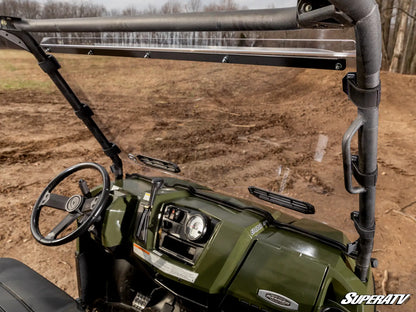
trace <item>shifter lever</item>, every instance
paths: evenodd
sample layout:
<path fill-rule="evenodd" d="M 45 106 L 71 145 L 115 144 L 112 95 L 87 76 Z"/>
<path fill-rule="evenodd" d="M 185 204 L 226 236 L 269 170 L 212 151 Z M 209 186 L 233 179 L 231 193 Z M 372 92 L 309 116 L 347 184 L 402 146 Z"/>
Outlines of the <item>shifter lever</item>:
<path fill-rule="evenodd" d="M 156 195 L 159 190 L 163 185 L 165 181 L 161 178 L 154 178 L 152 181 L 152 185 L 150 193 L 149 203 L 142 213 L 137 232 L 139 240 L 143 241 L 145 244 L 147 241 L 147 230 L 149 225 L 149 221 L 151 213 L 151 211 L 153 208 Z"/>
<path fill-rule="evenodd" d="M 152 186 L 150 194 L 149 205 L 148 209 L 152 210 L 153 208 L 154 203 L 156 195 L 159 190 L 163 185 L 164 184 L 164 180 L 161 178 L 155 178 L 153 179 L 152 180 Z"/>

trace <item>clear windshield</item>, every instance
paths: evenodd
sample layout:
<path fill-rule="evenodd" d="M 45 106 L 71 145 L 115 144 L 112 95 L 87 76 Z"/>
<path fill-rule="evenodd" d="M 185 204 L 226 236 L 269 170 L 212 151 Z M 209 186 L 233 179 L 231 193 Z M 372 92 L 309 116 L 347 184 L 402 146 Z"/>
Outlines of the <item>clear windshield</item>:
<path fill-rule="evenodd" d="M 337 198 L 331 196 L 338 191 L 343 193 L 342 170 L 339 141 L 355 114 L 354 109 L 348 102 L 339 85 L 345 72 L 260 66 L 128 58 L 55 54 L 62 65 L 61 71 L 81 98 L 93 108 L 96 120 L 107 137 L 121 148 L 125 173 L 137 173 L 149 176 L 174 176 L 193 181 L 221 192 L 252 200 L 247 190 L 248 186 L 256 186 L 313 203 L 336 206 L 342 206 L 341 202 L 348 196 Z M 176 174 L 153 169 L 130 160 L 128 154 L 140 154 L 176 163 L 182 171 Z M 96 143 L 94 161 L 111 164 Z M 85 144 L 83 137 L 78 144 Z"/>

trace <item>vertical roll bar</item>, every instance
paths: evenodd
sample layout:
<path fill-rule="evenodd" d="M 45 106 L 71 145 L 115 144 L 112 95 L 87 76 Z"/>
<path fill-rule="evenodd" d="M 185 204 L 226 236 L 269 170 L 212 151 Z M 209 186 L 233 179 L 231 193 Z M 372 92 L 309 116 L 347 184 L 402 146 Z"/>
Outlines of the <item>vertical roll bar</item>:
<path fill-rule="evenodd" d="M 366 190 L 359 195 L 359 212 L 350 215 L 360 236 L 357 248 L 358 256 L 356 263 L 355 273 L 363 282 L 367 280 L 374 240 L 375 224 L 375 203 L 377 172 L 377 154 L 378 122 L 380 95 L 380 72 L 382 56 L 382 41 L 380 17 L 377 3 L 373 0 L 330 0 L 338 9 L 348 15 L 354 22 L 356 41 L 356 52 L 357 70 L 356 74 L 348 74 L 343 81 L 344 90 L 357 107 L 357 112 L 362 124 L 358 131 L 358 158 L 352 161 L 355 179 Z M 344 175 L 349 174 L 344 171 Z"/>

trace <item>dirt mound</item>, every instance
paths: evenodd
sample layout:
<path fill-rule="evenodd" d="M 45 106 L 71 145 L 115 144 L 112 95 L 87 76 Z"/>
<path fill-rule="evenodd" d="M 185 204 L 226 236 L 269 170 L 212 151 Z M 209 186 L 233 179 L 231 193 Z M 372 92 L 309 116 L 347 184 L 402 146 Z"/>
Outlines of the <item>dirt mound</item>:
<path fill-rule="evenodd" d="M 357 236 L 348 215 L 358 207 L 358 197 L 350 195 L 344 190 L 341 149 L 341 137 L 356 115 L 355 108 L 341 91 L 341 79 L 345 73 L 313 70 L 164 61 L 92 57 L 60 56 L 65 76 L 85 90 L 84 100 L 92 105 L 99 121 L 105 121 L 104 131 L 127 152 L 143 153 L 179 163 L 184 176 L 223 192 L 252 199 L 246 189 L 251 185 L 282 192 L 286 195 L 313 203 L 318 210 L 313 218 L 327 223 L 342 230 L 353 240 Z M 73 258 L 74 243 L 58 247 L 44 247 L 34 242 L 29 229 L 31 207 L 48 181 L 66 167 L 82 161 L 94 161 L 109 167 L 109 162 L 89 133 L 38 67 L 30 55 L 14 51 L 2 51 L 0 58 L 0 97 L 1 101 L 0 120 L 0 207 L 2 214 L 0 241 L 2 245 L 0 256 L 17 258 L 29 265 L 72 295 L 76 296 L 75 266 Z M 388 293 L 415 293 L 416 262 L 413 256 L 416 239 L 413 234 L 416 213 L 415 180 L 416 104 L 416 77 L 382 73 L 383 90 L 380 117 L 379 158 L 379 177 L 376 214 L 377 226 L 374 254 L 381 264 L 375 271 L 377 292 L 381 293 L 382 274 L 389 273 L 385 289 Z M 314 161 L 316 147 L 321 136 L 326 137 L 327 142 L 322 162 Z M 396 310 L 416 311 L 415 299 Z M 139 171 L 137 167 L 128 164 L 127 172 Z M 389 307 L 379 307 L 379 311 L 390 311 Z"/>

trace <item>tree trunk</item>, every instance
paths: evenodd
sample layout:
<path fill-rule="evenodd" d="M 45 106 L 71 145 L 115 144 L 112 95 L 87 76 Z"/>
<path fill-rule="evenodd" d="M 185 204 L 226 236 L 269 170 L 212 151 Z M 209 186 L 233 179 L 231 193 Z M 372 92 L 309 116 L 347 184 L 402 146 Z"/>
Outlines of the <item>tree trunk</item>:
<path fill-rule="evenodd" d="M 414 36 L 411 48 L 410 49 L 411 53 L 411 57 L 409 58 L 411 59 L 410 66 L 410 73 L 412 74 L 416 74 L 416 39 L 414 35 L 412 36 Z M 415 32 L 416 30 L 416 20 L 415 22 Z"/>
<path fill-rule="evenodd" d="M 414 48 L 415 39 L 415 35 L 414 35 L 416 30 L 415 25 L 415 19 L 413 18 L 408 18 L 409 22 L 408 24 L 408 28 L 405 48 L 402 62 L 401 63 L 401 67 L 400 72 L 406 74 L 410 73 L 410 67 L 414 53 L 415 53 Z M 409 12 L 408 12 L 411 16 L 415 16 L 416 12 L 416 8 L 415 1 L 412 1 Z"/>
<path fill-rule="evenodd" d="M 390 63 L 391 57 L 388 52 L 390 33 L 393 8 L 393 7 L 390 0 L 379 0 L 379 6 L 381 14 L 382 27 L 383 41 L 383 68 L 388 69 Z"/>
<path fill-rule="evenodd" d="M 410 65 L 410 74 L 416 74 L 416 52 L 413 56 L 413 59 Z"/>
<path fill-rule="evenodd" d="M 399 0 L 393 0 L 391 4 L 389 4 L 393 7 L 391 15 L 389 34 L 388 41 L 387 50 L 390 62 L 392 58 L 395 45 L 397 39 L 397 35 L 402 16 L 397 8 L 401 8 Z"/>
<path fill-rule="evenodd" d="M 398 17 L 401 16 L 400 22 L 398 28 L 396 39 L 396 41 L 393 52 L 393 55 L 389 70 L 393 72 L 398 72 L 400 68 L 400 61 L 403 55 L 403 54 L 405 47 L 405 42 L 404 40 L 407 27 L 407 23 L 408 19 L 406 14 L 401 11 Z M 409 11 L 410 4 L 410 0 L 404 0 L 402 8 L 405 12 Z"/>

